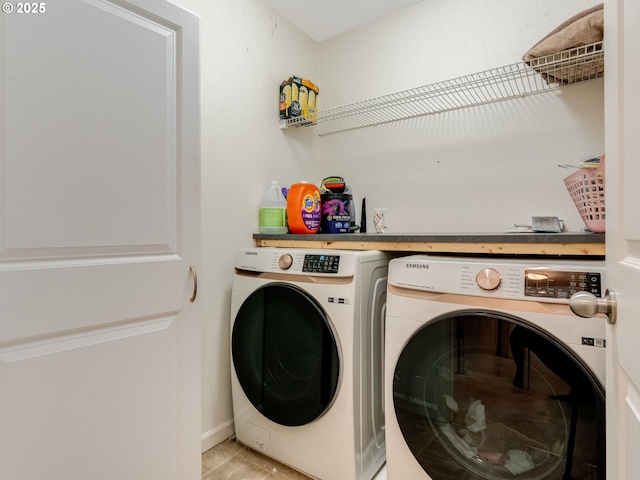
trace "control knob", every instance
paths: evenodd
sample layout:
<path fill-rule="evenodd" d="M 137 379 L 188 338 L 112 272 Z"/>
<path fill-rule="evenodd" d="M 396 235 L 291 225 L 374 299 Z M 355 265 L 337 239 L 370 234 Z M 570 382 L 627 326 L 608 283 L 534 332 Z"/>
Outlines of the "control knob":
<path fill-rule="evenodd" d="M 278 262 L 279 267 L 283 270 L 286 270 L 290 268 L 293 262 L 292 256 L 289 254 L 284 254 L 279 257 Z"/>
<path fill-rule="evenodd" d="M 502 277 L 498 271 L 492 268 L 484 268 L 477 273 L 476 278 L 476 283 L 482 290 L 487 291 L 494 291 L 498 289 L 501 285 L 502 281 Z"/>

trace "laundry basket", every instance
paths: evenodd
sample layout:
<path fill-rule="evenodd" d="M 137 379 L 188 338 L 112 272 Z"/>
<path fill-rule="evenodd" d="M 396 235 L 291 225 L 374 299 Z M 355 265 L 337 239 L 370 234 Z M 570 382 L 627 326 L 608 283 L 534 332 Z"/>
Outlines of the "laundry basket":
<path fill-rule="evenodd" d="M 578 211 L 589 230 L 595 233 L 605 233 L 605 156 L 602 154 L 598 168 L 584 169 L 580 169 L 575 173 L 565 178 L 564 182 L 568 191 L 571 196 Z"/>

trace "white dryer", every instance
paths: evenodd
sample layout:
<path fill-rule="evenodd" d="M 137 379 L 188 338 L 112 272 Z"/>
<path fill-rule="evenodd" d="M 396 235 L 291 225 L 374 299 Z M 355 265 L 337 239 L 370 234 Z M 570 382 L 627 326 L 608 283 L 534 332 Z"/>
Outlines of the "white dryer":
<path fill-rule="evenodd" d="M 581 318 L 574 315 L 567 304 L 571 294 L 586 290 L 599 297 L 604 293 L 604 262 L 512 259 L 478 259 L 416 255 L 390 261 L 385 346 L 387 475 L 389 480 L 546 479 L 605 479 L 605 317 Z"/>
<path fill-rule="evenodd" d="M 321 480 L 370 480 L 385 461 L 383 390 L 383 326 L 389 255 L 376 251 L 343 251 L 267 248 L 243 249 L 237 253 L 233 286 L 231 316 L 232 391 L 236 437 L 238 441 L 299 471 Z"/>

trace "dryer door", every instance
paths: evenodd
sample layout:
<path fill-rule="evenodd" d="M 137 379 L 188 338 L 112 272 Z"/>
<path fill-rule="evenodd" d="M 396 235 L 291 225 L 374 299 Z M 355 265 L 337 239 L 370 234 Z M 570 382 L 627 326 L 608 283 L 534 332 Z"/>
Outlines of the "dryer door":
<path fill-rule="evenodd" d="M 405 346 L 398 360 L 394 375 L 393 390 L 395 415 L 407 446 L 424 471 L 434 480 L 485 479 L 604 479 L 605 470 L 604 391 L 595 376 L 569 348 L 522 319 L 495 312 L 461 311 L 439 317 L 416 332 Z"/>
<path fill-rule="evenodd" d="M 245 394 L 258 411 L 273 422 L 288 426 L 298 426 L 310 423 L 322 415 L 331 405 L 336 394 L 339 378 L 339 348 L 326 314 L 317 301 L 301 289 L 289 284 L 277 283 L 264 286 L 253 292 L 241 306 L 233 324 L 232 339 L 232 358 L 238 380 Z"/>

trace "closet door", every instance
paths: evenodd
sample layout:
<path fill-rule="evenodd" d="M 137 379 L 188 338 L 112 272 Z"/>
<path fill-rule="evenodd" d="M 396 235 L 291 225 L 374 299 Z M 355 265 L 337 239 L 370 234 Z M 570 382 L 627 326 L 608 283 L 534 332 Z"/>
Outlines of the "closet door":
<path fill-rule="evenodd" d="M 636 1 L 608 0 L 605 6 L 605 37 L 607 56 L 605 84 L 605 124 L 607 228 L 606 250 L 608 286 L 615 291 L 617 302 L 617 322 L 608 327 L 607 348 L 608 353 L 607 376 L 608 433 L 607 438 L 608 478 L 624 480 L 637 478 L 640 467 L 640 457 L 637 453 L 640 436 L 640 321 L 640 296 L 640 211 L 637 207 L 640 202 L 640 193 L 637 187 L 640 177 L 640 138 L 637 133 L 640 128 L 640 98 L 637 93 L 640 70 L 638 60 L 638 47 L 640 40 L 640 4 Z"/>
<path fill-rule="evenodd" d="M 0 21 L 0 85 L 0 428 L 0 480 L 72 479 L 117 480 L 194 480 L 200 478 L 200 332 L 198 302 L 190 302 L 199 258 L 199 179 L 198 18 L 166 2 L 103 0 L 66 0 L 62 2 L 6 3 Z"/>

